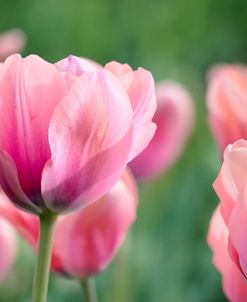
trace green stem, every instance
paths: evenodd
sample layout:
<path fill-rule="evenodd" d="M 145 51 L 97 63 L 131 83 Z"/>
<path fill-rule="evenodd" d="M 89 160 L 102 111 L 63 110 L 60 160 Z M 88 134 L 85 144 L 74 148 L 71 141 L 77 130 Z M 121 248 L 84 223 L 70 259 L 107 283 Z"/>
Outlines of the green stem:
<path fill-rule="evenodd" d="M 84 278 L 86 279 L 81 279 L 80 282 L 82 288 L 84 292 L 85 300 L 87 302 L 98 302 L 97 294 L 96 289 L 95 283 L 93 279 L 91 278 Z"/>
<path fill-rule="evenodd" d="M 52 248 L 52 244 L 55 224 L 57 216 L 53 214 L 49 213 L 44 213 L 40 215 L 40 226 L 39 243 L 39 247 L 38 254 L 36 260 L 34 277 L 33 284 L 33 291 L 32 302 L 46 302 L 48 286 L 50 267 Z"/>

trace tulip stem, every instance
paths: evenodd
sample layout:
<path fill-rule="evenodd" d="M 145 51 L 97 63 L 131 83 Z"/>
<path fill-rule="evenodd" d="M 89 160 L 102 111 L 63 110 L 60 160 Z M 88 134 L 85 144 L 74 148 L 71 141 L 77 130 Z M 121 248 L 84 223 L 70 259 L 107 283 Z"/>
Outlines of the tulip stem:
<path fill-rule="evenodd" d="M 56 220 L 57 216 L 49 212 L 41 214 L 39 217 L 40 219 L 40 224 L 39 245 L 38 254 L 36 260 L 34 276 L 33 285 L 33 289 L 32 302 L 46 302 L 49 278 L 50 266 L 51 261 L 52 245 L 54 230 Z"/>
<path fill-rule="evenodd" d="M 97 294 L 96 289 L 95 280 L 94 280 L 91 278 L 85 278 L 80 280 L 81 286 L 83 290 L 86 302 L 98 302 Z"/>

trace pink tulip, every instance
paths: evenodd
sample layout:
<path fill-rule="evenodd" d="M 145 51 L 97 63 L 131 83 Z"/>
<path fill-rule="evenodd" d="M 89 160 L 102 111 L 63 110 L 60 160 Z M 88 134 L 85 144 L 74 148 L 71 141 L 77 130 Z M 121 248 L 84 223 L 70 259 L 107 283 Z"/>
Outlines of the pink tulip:
<path fill-rule="evenodd" d="M 207 96 L 207 102 L 209 113 L 209 124 L 213 133 L 222 153 L 227 145 L 241 138 L 247 139 L 247 130 L 246 113 L 245 109 L 247 105 L 247 69 L 245 66 L 235 65 L 222 65 L 212 68 L 209 74 L 209 80 Z"/>
<path fill-rule="evenodd" d="M 247 277 L 247 246 L 246 242 L 247 230 L 247 188 L 246 184 L 247 176 L 247 141 L 243 140 L 239 140 L 232 145 L 228 146 L 224 153 L 224 160 L 219 174 L 214 184 L 214 188 L 220 200 L 220 207 L 221 213 L 229 233 L 228 244 L 230 256 L 232 260 L 243 274 Z"/>
<path fill-rule="evenodd" d="M 130 173 L 126 170 L 120 180 L 115 185 L 110 192 L 89 206 L 72 213 L 63 216 L 59 216 L 55 231 L 55 235 L 52 256 L 52 268 L 55 272 L 77 278 L 85 277 L 96 274 L 104 269 L 112 259 L 121 245 L 131 224 L 135 219 L 137 203 L 137 191 L 135 182 Z M 3 197 L 0 200 L 0 211 L 1 215 L 8 219 L 22 236 L 28 241 L 35 250 L 37 249 L 38 236 L 39 230 L 38 217 L 19 210 Z"/>
<path fill-rule="evenodd" d="M 0 220 L 0 281 L 2 281 L 5 277 L 11 268 L 16 258 L 17 246 L 17 240 L 16 235 L 13 228 L 12 227 L 7 221 L 2 218 Z"/>
<path fill-rule="evenodd" d="M 177 159 L 182 152 L 191 132 L 194 121 L 194 106 L 191 97 L 184 87 L 176 82 L 167 81 L 159 84 L 157 88 L 157 97 L 158 107 L 154 117 L 154 121 L 157 125 L 157 130 L 152 140 L 147 148 L 129 164 L 134 174 L 138 178 L 149 178 L 157 175 L 168 169 L 173 162 Z"/>
<path fill-rule="evenodd" d="M 21 52 L 26 42 L 26 38 L 24 32 L 19 29 L 12 29 L 10 30 L 0 34 L 0 62 L 5 60 L 9 55 L 19 52 Z"/>
<path fill-rule="evenodd" d="M 155 125 L 151 120 L 156 107 L 153 79 L 151 73 L 143 69 L 128 72 L 129 86 L 123 84 L 123 79 L 119 79 L 109 68 L 96 68 L 97 64 L 74 57 L 70 57 L 54 65 L 49 63 L 34 55 L 29 56 L 23 59 L 17 54 L 8 58 L 0 67 L 0 111 L 2 126 L 0 132 L 0 184 L 6 195 L 16 204 L 20 207 L 37 214 L 47 209 L 59 213 L 87 205 L 104 195 L 115 184 L 122 174 L 128 162 L 145 148 L 155 131 Z M 121 68 L 121 64 L 113 62 L 113 66 L 118 64 Z"/>
<path fill-rule="evenodd" d="M 234 302 L 245 302 L 247 295 L 247 284 L 245 279 L 237 267 L 230 258 L 227 245 L 228 241 L 229 233 L 225 223 L 221 216 L 219 208 L 217 208 L 214 213 L 210 224 L 208 236 L 208 242 L 213 252 L 213 262 L 216 267 L 222 275 L 222 283 L 223 289 L 229 301 Z"/>

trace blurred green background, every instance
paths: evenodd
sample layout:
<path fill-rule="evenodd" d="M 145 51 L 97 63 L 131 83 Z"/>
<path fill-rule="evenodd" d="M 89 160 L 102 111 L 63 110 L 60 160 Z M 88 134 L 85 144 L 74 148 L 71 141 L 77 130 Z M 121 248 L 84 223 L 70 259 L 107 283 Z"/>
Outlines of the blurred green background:
<path fill-rule="evenodd" d="M 245 62 L 247 58 L 247 20 L 247 2 L 243 0 L 156 0 L 150 1 L 118 0 L 93 0 L 89 1 L 69 0 L 0 0 L 0 32 L 16 26 L 26 31 L 28 42 L 24 54 L 36 53 L 48 60 L 55 62 L 71 53 L 91 58 L 102 64 L 111 60 L 130 63 L 133 67 L 142 66 L 151 70 L 156 80 L 168 78 L 178 80 L 188 87 L 195 100 L 197 112 L 196 127 L 183 156 L 162 176 L 152 183 L 147 183 L 140 187 L 140 200 L 138 218 L 123 248 L 108 269 L 97 278 L 100 301 L 131 302 L 212 302 L 226 301 L 222 293 L 219 275 L 211 264 L 211 253 L 205 242 L 210 215 L 218 202 L 211 185 L 216 175 L 220 165 L 217 149 L 207 127 L 205 100 L 205 72 L 210 65 L 219 62 Z M 20 241 L 21 247 L 19 256 L 15 267 L 0 288 L 0 301 L 15 302 L 30 301 L 31 283 L 34 257 L 32 252 L 24 242 Z M 79 285 L 73 280 L 67 280 L 60 277 L 52 277 L 50 284 L 49 301 L 82 301 Z"/>

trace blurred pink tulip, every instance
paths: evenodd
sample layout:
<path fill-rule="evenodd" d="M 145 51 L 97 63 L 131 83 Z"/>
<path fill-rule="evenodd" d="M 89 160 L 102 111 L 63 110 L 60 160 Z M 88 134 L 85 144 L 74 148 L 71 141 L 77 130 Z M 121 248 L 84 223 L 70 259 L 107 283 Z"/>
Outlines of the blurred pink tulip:
<path fill-rule="evenodd" d="M 214 213 L 210 224 L 208 236 L 208 243 L 211 248 L 213 252 L 213 262 L 216 267 L 222 275 L 222 283 L 223 289 L 229 301 L 234 302 L 245 302 L 247 295 L 247 285 L 246 281 L 244 277 L 237 267 L 230 258 L 228 250 L 228 239 L 229 233 L 227 228 L 221 216 L 219 208 L 217 208 Z"/>
<path fill-rule="evenodd" d="M 110 192 L 89 206 L 72 213 L 59 217 L 55 230 L 55 234 L 52 257 L 52 268 L 55 272 L 77 278 L 85 277 L 96 274 L 104 269 L 112 259 L 122 243 L 130 226 L 135 219 L 137 203 L 137 191 L 135 182 L 131 174 L 126 170 L 121 178 Z M 34 249 L 37 249 L 38 236 L 39 230 L 38 217 L 19 210 L 9 202 L 5 197 L 0 198 L 0 211 L 1 215 L 8 219 L 22 236 L 31 244 Z"/>
<path fill-rule="evenodd" d="M 157 103 L 158 107 L 153 120 L 157 125 L 157 130 L 148 147 L 131 162 L 130 166 L 134 174 L 138 178 L 149 178 L 157 175 L 168 169 L 173 162 L 177 159 L 182 152 L 190 134 L 194 123 L 194 105 L 191 97 L 187 91 L 183 86 L 176 82 L 166 81 L 167 82 L 160 83 L 157 88 Z"/>
<path fill-rule="evenodd" d="M 232 145 L 229 145 L 224 152 L 224 160 L 219 174 L 214 184 L 214 188 L 220 200 L 220 210 L 229 233 L 228 245 L 230 256 L 232 260 L 243 274 L 247 277 L 247 246 L 246 242 L 247 230 L 247 175 L 247 141 L 243 140 L 239 140 Z"/>
<path fill-rule="evenodd" d="M 26 42 L 26 38 L 24 33 L 22 30 L 18 29 L 12 29 L 10 30 L 0 34 L 0 62 L 5 60 L 9 55 L 19 52 L 21 52 L 24 47 Z"/>
<path fill-rule="evenodd" d="M 2 218 L 0 218 L 0 281 L 2 281 L 5 277 L 11 268 L 16 258 L 17 246 L 17 240 L 16 235 L 13 228 L 7 221 Z"/>
<path fill-rule="evenodd" d="M 0 132 L 0 184 L 6 195 L 16 204 L 20 207 L 37 214 L 47 209 L 59 213 L 87 205 L 99 198 L 112 188 L 122 174 L 128 162 L 145 148 L 155 131 L 155 125 L 151 120 L 156 108 L 156 102 L 152 74 L 142 68 L 136 71 L 128 70 L 128 85 L 111 72 L 109 68 L 101 68 L 95 63 L 72 56 L 54 65 L 49 63 L 34 55 L 29 56 L 23 59 L 17 54 L 8 58 L 0 67 L 0 109 L 1 121 L 4 126 Z M 119 68 L 127 69 L 125 65 L 112 62 L 109 66 L 117 64 Z"/>
<path fill-rule="evenodd" d="M 209 114 L 208 122 L 222 153 L 227 145 L 236 141 L 237 140 L 242 138 L 247 139 L 247 130 L 246 111 L 245 109 L 247 105 L 247 69 L 245 66 L 237 65 L 220 65 L 212 68 L 209 73 L 208 81 L 207 102 Z"/>

